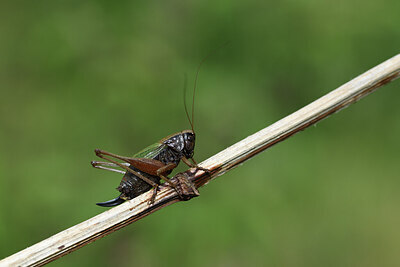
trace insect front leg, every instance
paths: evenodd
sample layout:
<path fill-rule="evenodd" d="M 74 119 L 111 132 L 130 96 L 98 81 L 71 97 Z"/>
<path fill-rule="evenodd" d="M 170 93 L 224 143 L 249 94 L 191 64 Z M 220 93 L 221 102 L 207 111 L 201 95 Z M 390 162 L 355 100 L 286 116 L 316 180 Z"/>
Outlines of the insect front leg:
<path fill-rule="evenodd" d="M 192 168 L 196 168 L 205 172 L 209 174 L 211 173 L 211 171 L 205 168 L 199 167 L 196 161 L 192 158 L 190 159 L 194 162 L 193 163 L 189 161 L 186 157 L 183 157 L 182 160 L 186 165 Z"/>

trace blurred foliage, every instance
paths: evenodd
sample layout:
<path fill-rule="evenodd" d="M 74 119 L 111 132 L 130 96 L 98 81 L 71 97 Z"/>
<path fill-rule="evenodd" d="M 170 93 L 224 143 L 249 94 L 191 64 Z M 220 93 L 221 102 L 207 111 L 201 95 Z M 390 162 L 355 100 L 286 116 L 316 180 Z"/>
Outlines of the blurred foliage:
<path fill-rule="evenodd" d="M 183 77 L 186 72 L 192 85 L 196 68 L 204 56 L 225 42 L 230 42 L 207 59 L 199 76 L 195 107 L 195 128 L 198 134 L 195 158 L 200 161 L 298 109 L 363 72 L 400 52 L 400 2 L 395 0 L 373 1 L 250 1 L 0 1 L 0 259 L 104 211 L 93 203 L 114 198 L 121 176 L 94 169 L 89 164 L 95 157 L 93 149 L 100 148 L 128 156 L 169 134 L 189 127 L 182 106 Z M 52 263 L 51 266 L 394 266 L 400 265 L 399 190 L 400 81 L 396 81 L 354 105 L 263 153 L 201 189 L 201 197 L 184 204 L 173 205 Z"/>

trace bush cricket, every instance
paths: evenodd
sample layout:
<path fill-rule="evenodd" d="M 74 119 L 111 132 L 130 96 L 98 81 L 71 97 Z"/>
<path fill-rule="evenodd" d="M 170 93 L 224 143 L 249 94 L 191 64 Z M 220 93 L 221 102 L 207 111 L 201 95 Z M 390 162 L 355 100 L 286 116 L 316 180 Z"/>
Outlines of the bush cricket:
<path fill-rule="evenodd" d="M 207 57 L 205 57 L 199 65 L 196 73 L 193 92 L 192 113 L 191 120 L 186 105 L 186 79 L 185 77 L 184 96 L 184 104 L 186 115 L 191 126 L 191 130 L 185 130 L 172 134 L 149 146 L 130 157 L 126 157 L 122 156 L 98 149 L 94 150 L 97 156 L 108 161 L 108 162 L 91 161 L 93 167 L 120 173 L 124 175 L 117 189 L 121 194 L 116 198 L 105 202 L 96 203 L 97 205 L 105 207 L 110 207 L 118 205 L 127 200 L 132 199 L 153 188 L 153 194 L 148 203 L 153 203 L 159 186 L 161 179 L 174 188 L 183 200 L 188 197 L 181 193 L 182 186 L 188 186 L 190 182 L 182 175 L 172 181 L 166 176 L 178 165 L 181 159 L 186 165 L 208 172 L 208 170 L 197 166 L 196 162 L 193 158 L 195 143 L 195 134 L 193 126 L 194 112 L 194 102 L 197 79 L 201 65 Z M 198 195 L 198 191 L 192 186 L 190 187 L 196 191 L 194 195 Z M 119 167 L 124 170 L 115 169 Z M 116 159 L 123 161 L 123 162 L 116 161 Z"/>

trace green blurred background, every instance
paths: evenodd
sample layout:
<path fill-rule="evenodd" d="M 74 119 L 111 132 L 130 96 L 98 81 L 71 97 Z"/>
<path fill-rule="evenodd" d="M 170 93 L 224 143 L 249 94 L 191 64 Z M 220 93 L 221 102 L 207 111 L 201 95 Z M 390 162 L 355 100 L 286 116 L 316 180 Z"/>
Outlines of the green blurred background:
<path fill-rule="evenodd" d="M 226 42 L 230 42 L 207 59 L 200 73 L 196 98 L 195 123 L 197 138 L 195 158 L 200 161 L 291 113 L 383 61 L 400 52 L 400 2 L 396 0 L 374 1 L 216 1 L 0 1 L 0 259 L 106 210 L 94 204 L 115 197 L 121 176 L 92 168 L 89 161 L 96 159 L 93 149 L 100 148 L 124 155 L 130 155 L 169 134 L 189 127 L 183 110 L 182 97 L 183 77 L 186 72 L 192 86 L 196 68 L 204 56 Z M 400 266 L 400 198 L 399 189 L 400 81 L 395 81 L 356 104 L 259 155 L 201 189 L 201 197 L 186 203 L 175 204 L 54 262 L 50 266 L 388 266 Z"/>

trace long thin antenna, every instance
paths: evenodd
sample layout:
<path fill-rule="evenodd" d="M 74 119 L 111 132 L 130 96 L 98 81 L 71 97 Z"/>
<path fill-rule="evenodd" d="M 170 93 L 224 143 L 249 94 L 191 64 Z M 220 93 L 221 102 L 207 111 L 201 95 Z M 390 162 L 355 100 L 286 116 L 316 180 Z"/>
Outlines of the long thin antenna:
<path fill-rule="evenodd" d="M 202 65 L 208 57 L 214 53 L 216 51 L 229 43 L 230 42 L 226 42 L 224 43 L 218 47 L 209 52 L 202 60 L 198 66 L 196 73 L 194 84 L 193 92 L 192 105 L 192 117 L 191 122 L 192 130 L 194 133 L 194 126 L 193 128 L 194 120 L 194 111 L 195 95 L 197 84 L 198 76 Z M 185 111 L 186 109 L 186 103 L 185 105 Z M 188 115 L 187 111 L 186 112 Z M 189 120 L 190 122 L 190 119 Z"/>
<path fill-rule="evenodd" d="M 193 123 L 190 118 L 187 108 L 186 99 L 187 79 L 187 75 L 185 72 L 184 77 L 184 82 L 183 93 L 184 107 L 187 118 L 191 126 L 193 132 Z"/>
<path fill-rule="evenodd" d="M 199 72 L 201 67 L 204 62 L 208 57 L 211 53 L 208 54 L 208 55 L 203 58 L 198 67 L 196 73 L 194 84 L 193 94 L 192 101 L 192 131 L 194 132 L 193 126 L 194 118 L 194 111 L 195 95 L 196 89 L 198 77 Z"/>

